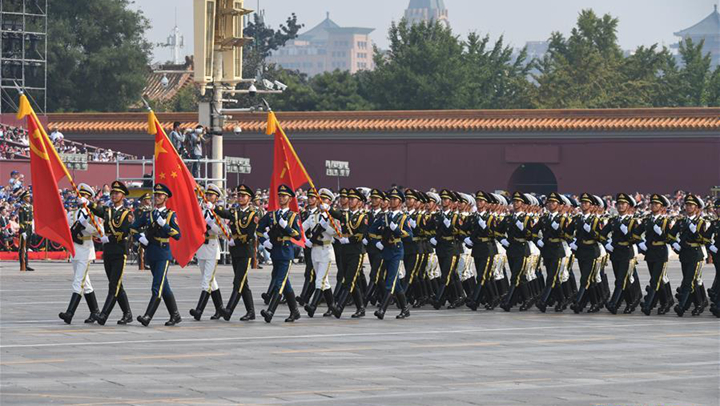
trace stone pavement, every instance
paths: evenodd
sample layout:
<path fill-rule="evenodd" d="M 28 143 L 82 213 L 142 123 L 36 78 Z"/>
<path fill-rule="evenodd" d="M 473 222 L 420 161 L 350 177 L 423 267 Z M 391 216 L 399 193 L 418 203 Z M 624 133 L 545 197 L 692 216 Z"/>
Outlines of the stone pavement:
<path fill-rule="evenodd" d="M 70 296 L 71 271 L 68 263 L 33 263 L 36 272 L 20 273 L 15 263 L 2 262 L 0 273 L 0 405 L 381 405 L 628 405 L 717 406 L 720 396 L 720 321 L 707 312 L 698 317 L 628 315 L 553 313 L 456 310 L 415 309 L 408 320 L 396 320 L 397 309 L 390 309 L 384 322 L 376 319 L 370 310 L 363 320 L 350 320 L 350 311 L 340 320 L 305 316 L 294 324 L 284 323 L 288 308 L 282 304 L 273 323 L 237 321 L 245 311 L 241 303 L 231 321 L 192 321 L 188 313 L 199 297 L 199 270 L 191 265 L 186 271 L 172 266 L 170 278 L 184 321 L 176 327 L 164 327 L 168 314 L 163 304 L 148 329 L 135 322 L 127 326 L 114 325 L 120 314 L 117 305 L 106 326 L 84 325 L 88 307 L 81 303 L 72 325 L 65 325 L 56 315 L 65 310 Z M 135 317 L 144 311 L 150 294 L 150 274 L 133 269 L 126 271 L 125 283 Z M 250 279 L 258 311 L 264 307 L 259 294 L 267 288 L 270 269 L 253 270 Z M 101 264 L 94 264 L 89 272 L 102 306 L 108 285 Z M 219 266 L 217 276 L 226 301 L 229 296 L 233 270 L 228 266 Z M 295 264 L 290 278 L 298 291 L 302 285 L 302 267 Z M 673 261 L 669 269 L 674 288 L 679 285 L 679 264 Z M 711 283 L 715 270 L 705 267 L 706 283 Z M 647 271 L 643 263 L 640 268 L 643 287 L 647 281 Z"/>

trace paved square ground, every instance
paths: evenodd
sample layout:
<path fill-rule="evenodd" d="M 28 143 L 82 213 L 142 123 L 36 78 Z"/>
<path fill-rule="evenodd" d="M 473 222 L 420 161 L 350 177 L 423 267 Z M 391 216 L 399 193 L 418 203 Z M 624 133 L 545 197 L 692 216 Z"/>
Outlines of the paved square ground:
<path fill-rule="evenodd" d="M 117 305 L 107 326 L 84 325 L 88 307 L 82 302 L 72 325 L 65 325 L 56 315 L 65 310 L 71 294 L 69 263 L 33 263 L 36 272 L 19 273 L 16 263 L 2 262 L 0 273 L 0 404 L 5 405 L 383 405 L 700 405 L 717 406 L 720 398 L 720 321 L 707 312 L 698 317 L 628 315 L 555 313 L 452 310 L 415 309 L 408 320 L 395 320 L 396 309 L 391 309 L 385 321 L 378 321 L 369 310 L 367 318 L 352 321 L 347 313 L 342 320 L 305 317 L 293 324 L 283 322 L 289 311 L 282 304 L 273 323 L 237 321 L 245 310 L 240 303 L 232 322 L 204 320 L 196 323 L 188 314 L 199 296 L 199 272 L 197 267 L 171 267 L 170 278 L 184 321 L 176 327 L 164 327 L 168 314 L 163 304 L 148 329 L 135 322 L 127 326 L 114 325 L 121 314 Z M 135 317 L 143 312 L 150 295 L 150 275 L 129 265 L 124 279 Z M 263 307 L 259 294 L 267 287 L 270 269 L 253 270 L 250 279 L 258 313 Z M 101 263 L 91 266 L 90 275 L 101 305 L 108 287 Z M 233 270 L 228 266 L 219 266 L 217 276 L 226 301 L 229 296 Z M 297 290 L 302 286 L 302 267 L 295 264 L 290 277 Z M 679 284 L 679 265 L 675 262 L 669 267 L 674 289 Z M 640 270 L 643 286 L 647 283 L 647 271 L 643 264 Z M 715 270 L 707 266 L 706 281 L 711 282 Z"/>

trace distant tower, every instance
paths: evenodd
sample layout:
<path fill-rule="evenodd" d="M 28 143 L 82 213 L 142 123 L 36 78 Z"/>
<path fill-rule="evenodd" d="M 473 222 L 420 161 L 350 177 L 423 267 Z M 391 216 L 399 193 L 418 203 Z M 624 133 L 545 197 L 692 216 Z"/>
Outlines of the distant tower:
<path fill-rule="evenodd" d="M 161 47 L 171 48 L 171 52 L 172 64 L 179 65 L 183 63 L 183 57 L 181 49 L 184 48 L 184 39 L 178 26 L 177 25 L 177 11 L 176 9 L 175 18 L 175 25 L 167 39 L 165 43 L 156 44 Z"/>
<path fill-rule="evenodd" d="M 410 0 L 409 6 L 405 11 L 405 19 L 411 24 L 416 24 L 422 22 L 438 21 L 446 27 L 450 27 L 448 16 L 448 11 L 444 4 L 444 0 Z"/>
<path fill-rule="evenodd" d="M 720 13 L 716 4 L 712 13 L 702 20 L 693 26 L 674 33 L 682 41 L 686 38 L 692 39 L 693 43 L 697 44 L 704 40 L 703 53 L 711 53 L 712 66 L 720 66 Z M 673 48 L 680 47 L 677 43 Z"/>

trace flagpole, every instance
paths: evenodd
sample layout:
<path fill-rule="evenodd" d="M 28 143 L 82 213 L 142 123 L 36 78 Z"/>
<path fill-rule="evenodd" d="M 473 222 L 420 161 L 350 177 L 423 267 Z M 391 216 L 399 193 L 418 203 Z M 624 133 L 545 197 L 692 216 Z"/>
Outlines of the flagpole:
<path fill-rule="evenodd" d="M 228 241 L 232 239 L 231 237 L 226 230 L 218 216 L 215 212 L 214 209 L 210 211 L 214 219 L 218 225 L 221 229 L 224 235 Z M 199 186 L 195 186 L 197 191 L 201 196 L 205 204 L 209 204 L 210 202 L 208 201 L 206 196 L 203 190 Z"/>
<path fill-rule="evenodd" d="M 76 195 L 80 196 L 77 186 L 71 176 L 64 163 L 60 159 L 58 154 L 45 131 L 40 121 L 31 106 L 29 113 L 35 122 L 38 129 L 43 137 L 43 142 L 46 147 L 49 146 L 58 161 L 62 163 L 62 167 L 68 180 L 70 183 Z M 86 209 L 93 225 L 102 238 L 104 235 L 104 230 L 100 228 L 93 213 L 89 208 L 86 203 L 83 203 L 83 208 Z M 22 91 L 20 96 L 24 95 Z"/>

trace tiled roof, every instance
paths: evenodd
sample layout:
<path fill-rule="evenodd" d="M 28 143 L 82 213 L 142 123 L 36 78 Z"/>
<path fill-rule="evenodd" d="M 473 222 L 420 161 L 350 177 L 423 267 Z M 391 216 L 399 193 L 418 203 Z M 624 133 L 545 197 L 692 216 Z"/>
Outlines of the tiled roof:
<path fill-rule="evenodd" d="M 162 70 L 169 70 L 170 72 L 163 73 L 161 72 L 149 71 L 146 77 L 146 84 L 143 90 L 143 96 L 150 100 L 162 102 L 172 100 L 183 87 L 194 85 L 193 79 L 192 64 L 189 60 L 183 65 L 175 65 L 161 66 Z M 163 77 L 167 77 L 168 81 L 166 86 L 161 85 Z"/>
<path fill-rule="evenodd" d="M 435 111 L 375 111 L 353 112 L 289 112 L 276 114 L 286 132 L 299 133 L 341 132 L 350 133 L 366 132 L 379 133 L 440 133 L 485 132 L 489 133 L 506 132 L 521 133 L 544 132 L 649 132 L 693 131 L 697 132 L 720 131 L 720 108 L 662 108 L 658 109 L 540 110 L 457 110 Z M 147 113 L 63 113 L 48 115 L 48 122 L 66 133 L 113 133 L 124 134 L 145 132 L 147 124 Z M 247 134 L 264 132 L 266 124 L 266 115 L 262 113 L 233 113 L 233 121 L 225 125 L 225 131 L 231 131 L 237 122 Z M 184 127 L 195 126 L 197 122 L 197 113 L 157 113 L 158 118 L 168 130 L 174 121 L 180 121 Z"/>

